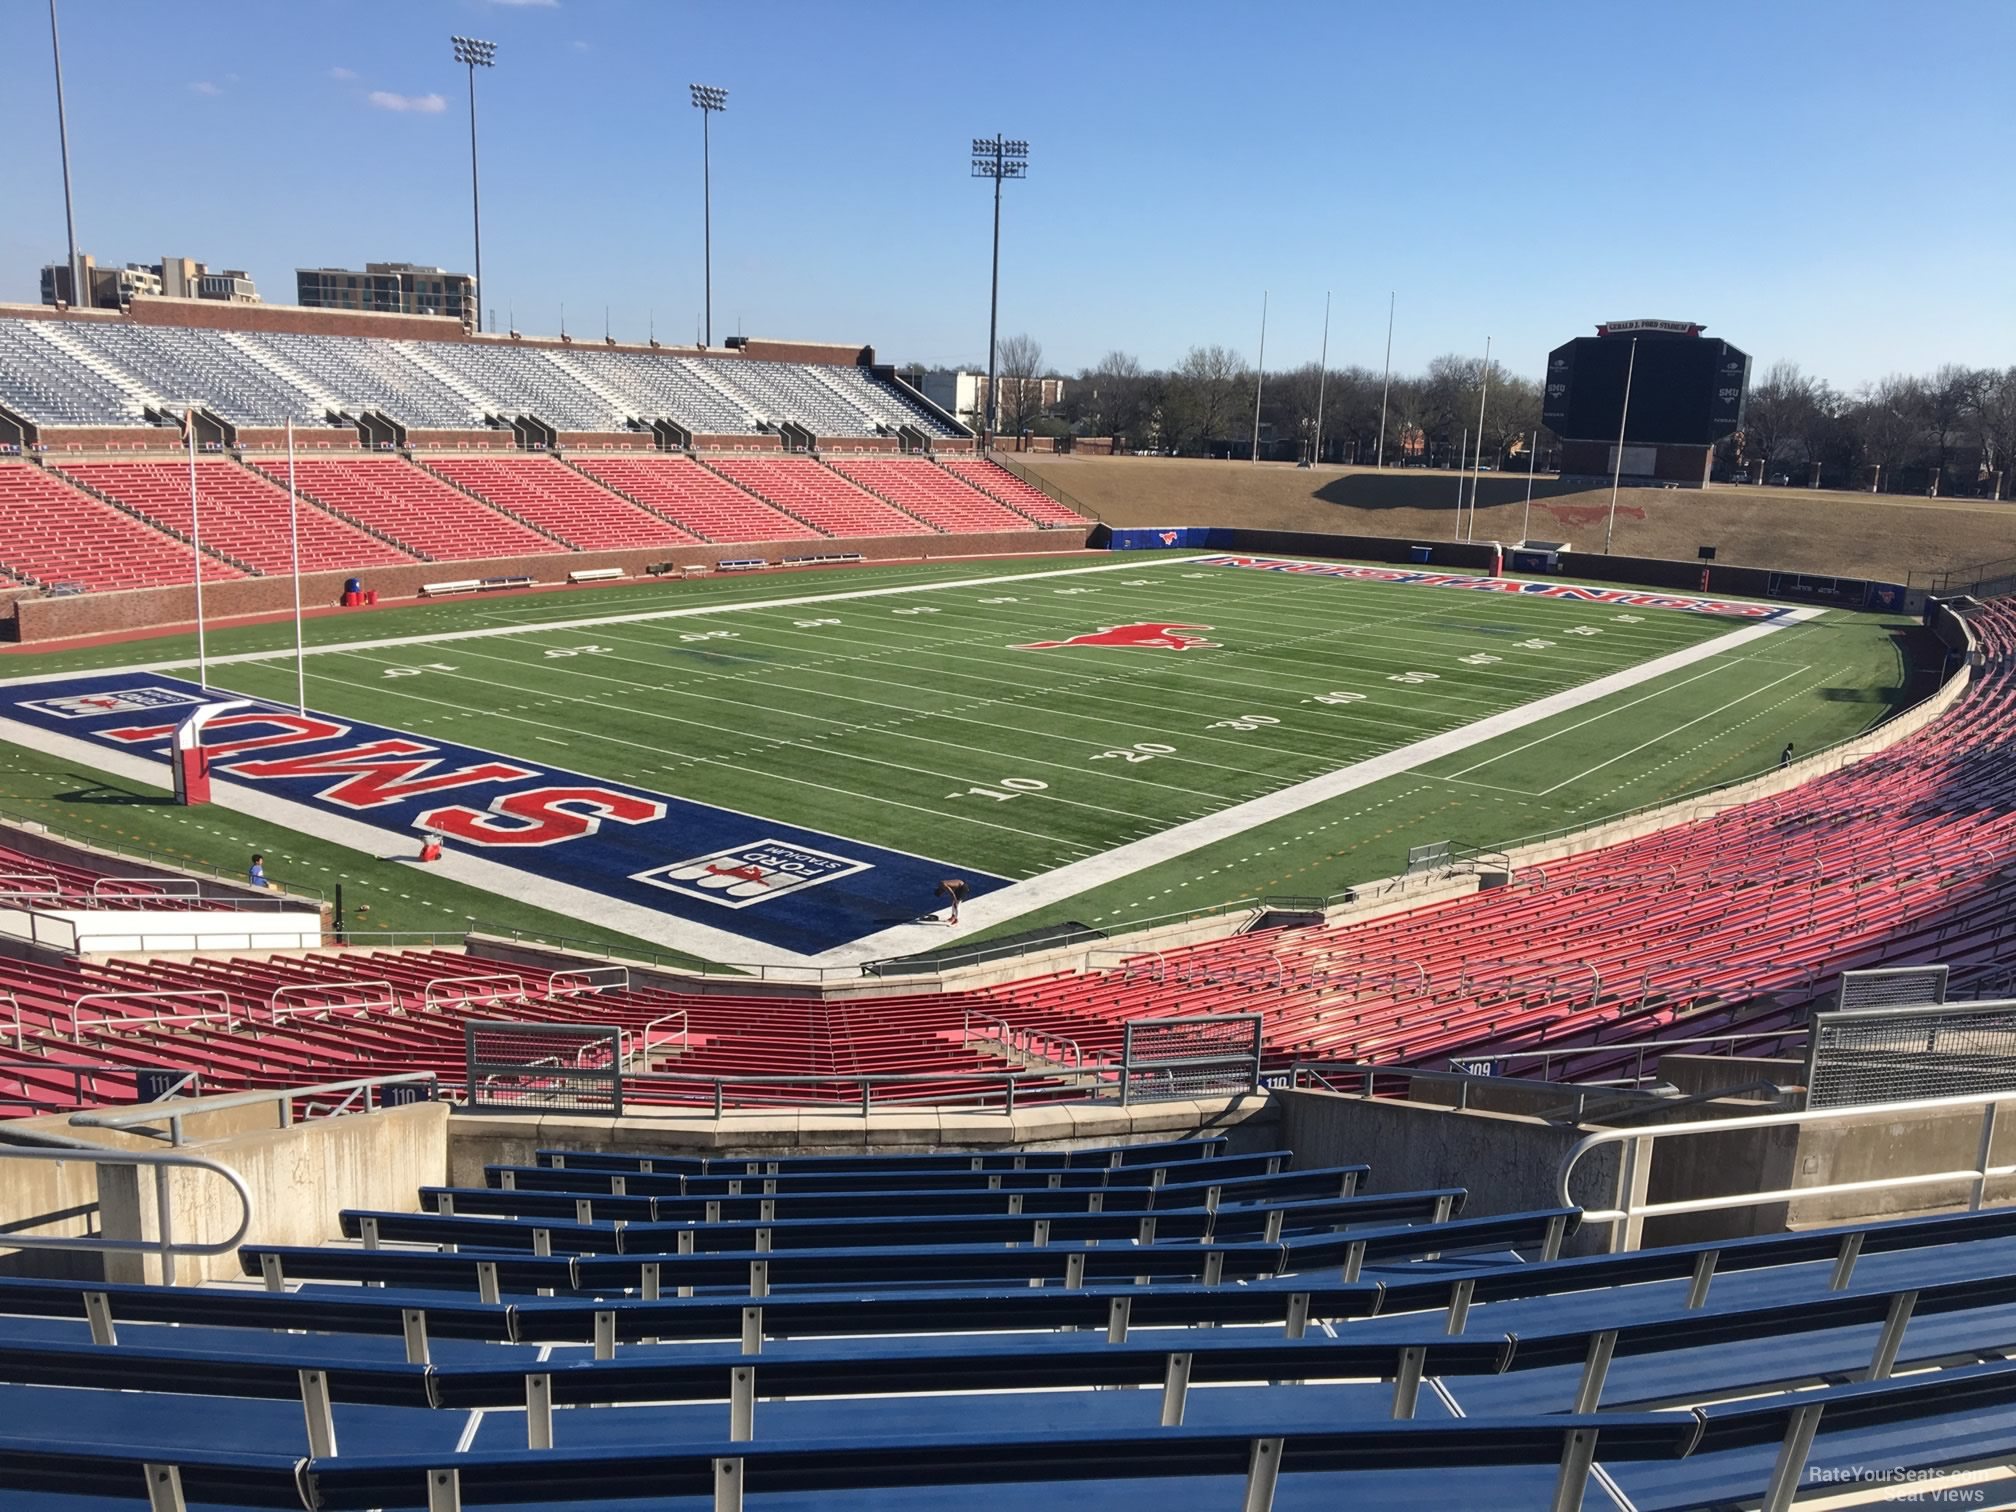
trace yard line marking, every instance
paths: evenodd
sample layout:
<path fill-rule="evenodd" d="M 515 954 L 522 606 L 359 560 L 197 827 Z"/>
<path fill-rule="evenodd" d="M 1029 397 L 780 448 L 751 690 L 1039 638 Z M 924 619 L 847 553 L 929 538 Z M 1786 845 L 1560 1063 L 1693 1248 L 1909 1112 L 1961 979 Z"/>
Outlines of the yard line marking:
<path fill-rule="evenodd" d="M 1693 676 L 1625 703 L 1616 708 L 1577 722 L 1491 756 L 1449 775 L 1449 780 L 1454 780 L 1594 723 L 1605 721 L 1624 711 L 1655 700 L 1667 693 L 1713 676 L 1728 669 L 1724 667 L 1712 667 Z"/>
<path fill-rule="evenodd" d="M 750 766 L 732 759 L 700 755 L 687 755 L 684 759 L 700 764 L 720 767 L 748 775 L 792 783 L 863 800 L 930 814 L 936 817 L 958 819 L 968 823 L 1019 835 L 1034 835 L 1045 842 L 1071 846 L 1076 849 L 1089 852 L 1093 847 L 1036 831 L 1025 825 L 999 825 L 972 817 L 966 812 L 944 810 L 905 802 L 880 794 L 860 791 L 799 778 L 765 768 Z M 801 742 L 760 736 L 770 745 L 805 750 L 815 755 L 864 760 L 873 759 L 851 757 L 850 753 L 825 751 Z M 779 819 L 775 816 L 753 815 L 732 805 L 701 797 L 686 797 L 688 801 L 727 811 L 737 812 L 765 823 L 796 822 Z M 590 740 L 658 753 L 664 748 L 606 734 L 593 734 L 584 736 Z M 454 708 L 468 708 L 419 692 L 410 692 L 402 688 L 380 688 L 375 691 Z M 504 687 L 508 685 L 458 672 L 439 674 L 460 681 L 469 681 L 490 687 Z M 893 850 L 903 850 L 903 846 L 885 844 L 844 835 L 828 828 L 821 822 L 821 830 L 840 838 Z M 968 778 L 904 767 L 913 775 L 929 775 L 959 782 L 969 782 Z M 496 713 L 492 711 L 477 710 L 489 716 L 523 724 L 537 724 L 541 721 Z M 673 723 L 698 725 L 702 722 L 681 719 L 673 715 L 653 714 L 648 716 Z M 1100 805 L 1082 804 L 1064 798 L 1056 801 L 1078 807 L 1101 809 Z M 358 659 L 373 660 L 361 653 L 344 653 Z M 562 702 L 587 702 L 563 697 Z M 1146 818 L 1150 816 L 1127 815 L 1126 817 Z M 876 765 L 898 765 L 876 761 Z M 1116 813 L 1120 811 L 1102 809 L 1103 812 Z"/>
<path fill-rule="evenodd" d="M 1811 669 L 1802 665 L 1774 680 L 1647 740 L 1609 759 L 1529 796 L 1545 797 L 1645 748 L 1750 700 Z"/>
<path fill-rule="evenodd" d="M 965 905 L 958 931 L 948 935 L 918 926 L 898 926 L 808 959 L 808 964 L 848 964 L 908 953 L 998 925 L 1034 909 L 1056 904 L 1094 887 L 1110 883 L 1391 776 L 1420 766 L 1778 633 L 1784 621 L 1746 626 L 1728 635 L 1689 646 L 1663 657 L 1498 713 L 1445 732 L 1059 868 Z"/>

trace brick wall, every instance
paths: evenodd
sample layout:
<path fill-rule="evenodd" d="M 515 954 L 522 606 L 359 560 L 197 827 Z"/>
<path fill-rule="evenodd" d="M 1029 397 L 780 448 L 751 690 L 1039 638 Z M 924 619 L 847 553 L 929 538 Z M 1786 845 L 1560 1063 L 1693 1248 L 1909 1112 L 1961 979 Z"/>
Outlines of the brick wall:
<path fill-rule="evenodd" d="M 696 453 L 729 453 L 755 451 L 772 452 L 782 450 L 781 438 L 774 434 L 753 435 L 694 435 L 692 450 Z"/>
<path fill-rule="evenodd" d="M 463 579 L 529 574 L 542 584 L 564 583 L 567 572 L 614 566 L 635 577 L 659 561 L 710 567 L 720 561 L 822 552 L 856 552 L 871 560 L 925 559 L 993 554 L 1037 554 L 1084 549 L 1087 534 L 1076 530 L 1029 531 L 982 534 L 914 536 L 825 541 L 710 544 L 556 554 L 483 561 L 416 563 L 406 566 L 303 574 L 303 605 L 320 608 L 338 603 L 345 580 L 355 574 L 385 602 L 416 598 L 423 584 Z M 187 585 L 53 598 L 25 597 L 14 600 L 12 620 L 16 640 L 31 642 L 189 624 L 194 616 L 194 589 Z M 211 619 L 287 612 L 293 604 L 292 577 L 275 576 L 204 584 L 205 613 Z"/>
<path fill-rule="evenodd" d="M 142 295 L 133 301 L 127 318 L 137 325 L 195 327 L 231 330 L 273 331 L 435 341 L 465 339 L 461 325 L 455 318 L 309 308 L 289 305 L 243 304 Z"/>
<path fill-rule="evenodd" d="M 780 362 L 852 366 L 871 366 L 875 363 L 873 346 L 799 342 L 751 338 L 741 350 L 741 355 L 749 359 Z M 734 358 L 732 352 L 710 352 L 705 356 Z"/>
<path fill-rule="evenodd" d="M 556 432 L 556 444 L 559 449 L 586 449 L 599 451 L 638 452 L 650 452 L 658 450 L 655 437 L 648 432 Z"/>
<path fill-rule="evenodd" d="M 817 440 L 820 453 L 879 453 L 892 454 L 901 452 L 901 441 L 894 437 L 822 437 Z"/>

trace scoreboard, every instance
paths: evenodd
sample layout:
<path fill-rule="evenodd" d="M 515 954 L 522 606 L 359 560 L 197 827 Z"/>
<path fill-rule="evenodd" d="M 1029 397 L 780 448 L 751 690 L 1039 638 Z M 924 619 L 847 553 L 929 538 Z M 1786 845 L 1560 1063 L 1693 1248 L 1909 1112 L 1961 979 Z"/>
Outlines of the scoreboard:
<path fill-rule="evenodd" d="M 1550 352 L 1543 401 L 1542 421 L 1561 439 L 1616 441 L 1624 414 L 1627 373 L 1629 369 L 1629 411 L 1623 440 L 1640 445 L 1711 445 L 1742 426 L 1750 357 L 1727 342 L 1706 338 L 1700 325 L 1680 322 L 1641 320 L 1616 322 L 1597 327 L 1597 336 L 1572 340 Z"/>

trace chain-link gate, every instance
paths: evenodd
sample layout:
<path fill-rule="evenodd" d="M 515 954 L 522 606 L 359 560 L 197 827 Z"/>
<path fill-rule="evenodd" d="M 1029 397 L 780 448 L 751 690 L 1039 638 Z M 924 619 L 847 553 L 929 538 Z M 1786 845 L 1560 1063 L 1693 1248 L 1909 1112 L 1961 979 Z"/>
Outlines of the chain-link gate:
<path fill-rule="evenodd" d="M 1885 1007 L 1910 1007 L 1945 1003 L 1949 970 L 1946 965 L 1924 965 L 1845 972 L 1841 974 L 1835 1010 L 1846 1011 Z"/>
<path fill-rule="evenodd" d="M 1870 1009 L 1816 1014 L 1810 1038 L 1807 1079 L 1809 1110 L 2016 1091 L 2016 1000 Z"/>
<path fill-rule="evenodd" d="M 619 1115 L 623 1114 L 621 1030 L 614 1026 L 469 1021 L 465 1025 L 466 1106 L 470 1112 L 539 1110 Z"/>
<path fill-rule="evenodd" d="M 1228 1095 L 1259 1090 L 1263 1016 L 1256 1014 L 1223 1014 L 1159 1020 L 1132 1020 L 1125 1023 L 1121 1075 L 1122 1103 Z"/>

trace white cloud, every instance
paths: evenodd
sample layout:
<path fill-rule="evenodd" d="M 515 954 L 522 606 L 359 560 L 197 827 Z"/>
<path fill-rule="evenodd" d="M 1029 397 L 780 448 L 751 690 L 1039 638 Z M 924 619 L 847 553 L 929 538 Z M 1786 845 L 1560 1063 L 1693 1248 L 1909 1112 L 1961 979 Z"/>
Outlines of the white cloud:
<path fill-rule="evenodd" d="M 502 6 L 518 7 L 558 8 L 559 0 L 490 0 L 490 3 Z"/>
<path fill-rule="evenodd" d="M 328 75 L 331 79 L 341 82 L 355 81 L 359 75 L 353 70 L 339 65 L 328 69 Z"/>
<path fill-rule="evenodd" d="M 588 53 L 591 49 L 590 44 L 584 40 L 576 40 L 570 43 L 571 48 L 576 51 L 582 53 Z"/>
<path fill-rule="evenodd" d="M 205 80 L 191 83 L 189 87 L 192 92 L 204 96 L 218 96 L 223 92 L 221 88 L 213 82 Z"/>
<path fill-rule="evenodd" d="M 367 102 L 375 108 L 396 112 L 441 113 L 447 108 L 445 98 L 438 93 L 416 96 L 410 96 L 383 90 L 370 92 Z"/>

